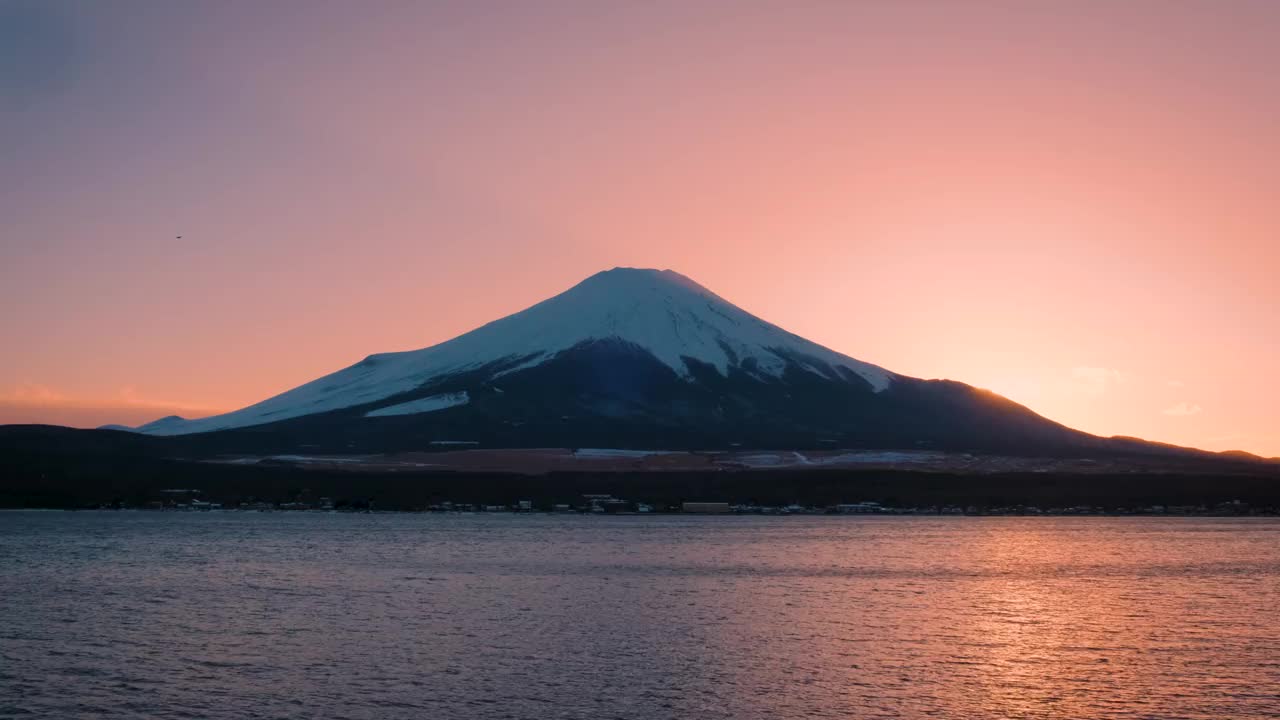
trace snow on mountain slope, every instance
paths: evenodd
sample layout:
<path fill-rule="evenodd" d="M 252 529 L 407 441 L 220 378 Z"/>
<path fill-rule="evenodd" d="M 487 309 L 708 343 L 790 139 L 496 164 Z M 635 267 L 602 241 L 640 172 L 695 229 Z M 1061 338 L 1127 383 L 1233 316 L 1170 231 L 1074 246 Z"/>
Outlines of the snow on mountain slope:
<path fill-rule="evenodd" d="M 546 362 L 563 351 L 591 341 L 613 339 L 633 344 L 647 351 L 682 377 L 691 376 L 683 358 L 688 357 L 716 367 L 723 375 L 733 365 L 763 376 L 780 376 L 790 361 L 824 376 L 841 366 L 865 379 L 877 393 L 888 387 L 894 373 L 822 347 L 747 313 L 684 276 L 669 270 L 615 268 L 592 276 L 563 293 L 443 343 L 421 350 L 373 355 L 352 366 L 238 411 L 193 421 L 152 423 L 137 430 L 166 436 L 250 426 L 375 402 L 414 389 L 442 376 L 505 361 L 511 365 L 494 377 Z M 392 408 L 374 408 L 368 415 L 391 414 Z"/>
<path fill-rule="evenodd" d="M 166 435 L 167 434 L 180 434 L 185 432 L 184 427 L 191 422 L 177 415 L 169 415 L 139 426 L 134 429 L 135 431 L 150 434 Z"/>
<path fill-rule="evenodd" d="M 364 417 L 376 417 L 425 413 L 467 404 L 471 399 L 466 391 L 455 393 L 447 393 L 427 397 L 377 409 L 366 413 Z"/>

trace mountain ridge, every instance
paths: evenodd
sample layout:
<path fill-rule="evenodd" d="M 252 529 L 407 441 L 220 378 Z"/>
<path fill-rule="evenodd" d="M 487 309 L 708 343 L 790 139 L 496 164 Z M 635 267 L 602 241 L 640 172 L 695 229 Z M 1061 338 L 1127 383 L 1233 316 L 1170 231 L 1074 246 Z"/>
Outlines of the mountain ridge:
<path fill-rule="evenodd" d="M 926 380 L 899 374 L 814 343 L 745 311 L 687 277 L 673 271 L 620 267 L 594 274 L 561 293 L 444 342 L 418 350 L 372 354 L 355 364 L 239 410 L 193 421 L 171 415 L 133 429 L 136 433 L 173 439 L 172 445 L 198 453 L 325 451 L 349 453 L 403 452 L 459 443 L 488 448 L 581 447 L 691 450 L 749 448 L 934 450 L 1012 455 L 1087 456 L 1099 453 L 1184 453 L 1192 450 L 1123 438 L 1103 438 L 1069 428 L 995 393 L 950 380 Z"/>

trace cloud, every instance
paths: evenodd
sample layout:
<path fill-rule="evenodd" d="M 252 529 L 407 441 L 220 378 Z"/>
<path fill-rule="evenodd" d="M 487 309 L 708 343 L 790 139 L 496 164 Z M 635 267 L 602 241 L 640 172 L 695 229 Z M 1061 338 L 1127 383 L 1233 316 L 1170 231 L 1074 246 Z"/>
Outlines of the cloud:
<path fill-rule="evenodd" d="M 130 407 L 138 407 L 164 409 L 176 409 L 191 412 L 221 412 L 221 409 L 184 402 L 146 397 L 139 394 L 136 388 L 132 386 L 122 387 L 116 399 L 117 403 Z"/>
<path fill-rule="evenodd" d="M 132 385 L 121 388 L 115 396 L 73 396 L 46 385 L 27 381 L 11 386 L 7 389 L 0 388 L 0 406 L 11 408 L 34 409 L 50 408 L 65 409 L 104 409 L 108 408 L 129 409 L 148 409 L 178 412 L 210 414 L 223 411 L 223 409 L 186 402 L 142 396 Z"/>
<path fill-rule="evenodd" d="M 92 395 L 73 395 L 45 385 L 28 381 L 7 387 L 0 384 L 0 424 L 50 424 L 77 427 L 95 427 L 106 424 L 138 425 L 167 415 L 176 414 L 188 417 L 199 417 L 225 412 L 220 408 L 212 408 L 193 403 L 168 400 L 141 395 L 134 387 L 122 387 L 114 394 Z"/>
<path fill-rule="evenodd" d="M 14 386 L 4 392 L 0 393 L 0 404 L 25 407 L 55 406 L 67 404 L 68 399 L 65 395 L 47 386 L 29 382 L 25 382 Z"/>
<path fill-rule="evenodd" d="M 1202 408 L 1198 404 L 1190 403 L 1184 401 L 1164 410 L 1163 414 L 1176 417 L 1184 417 L 1198 414 L 1202 412 Z"/>
<path fill-rule="evenodd" d="M 1099 397 L 1115 386 L 1125 381 L 1126 375 L 1119 370 L 1111 368 L 1079 366 L 1072 369 L 1071 373 L 1073 383 L 1079 391 L 1091 397 Z"/>

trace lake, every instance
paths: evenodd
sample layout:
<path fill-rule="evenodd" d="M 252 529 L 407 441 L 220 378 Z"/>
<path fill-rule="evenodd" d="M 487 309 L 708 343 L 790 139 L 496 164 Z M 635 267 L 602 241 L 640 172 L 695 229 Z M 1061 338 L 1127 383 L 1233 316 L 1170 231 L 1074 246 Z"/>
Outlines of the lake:
<path fill-rule="evenodd" d="M 0 717 L 321 718 L 1258 718 L 1280 716 L 1280 520 L 1220 518 L 745 517 L 101 512 L 0 512 Z"/>

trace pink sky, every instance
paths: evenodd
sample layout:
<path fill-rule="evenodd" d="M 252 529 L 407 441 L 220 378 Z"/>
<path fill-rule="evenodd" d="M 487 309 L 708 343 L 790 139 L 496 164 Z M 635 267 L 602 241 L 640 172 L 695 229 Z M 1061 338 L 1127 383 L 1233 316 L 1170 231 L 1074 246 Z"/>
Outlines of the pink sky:
<path fill-rule="evenodd" d="M 1002 393 L 1053 419 L 1087 431 L 1280 456 L 1280 196 L 1280 3 L 1136 1 L 1126 2 L 543 3 L 18 3 L 0 36 L 16 48 L 0 82 L 0 422 L 135 423 L 172 412 L 193 416 L 243 406 L 379 352 L 428 346 L 561 291 L 595 271 L 619 265 L 677 269 L 755 314 L 829 347 L 907 375 L 953 378 Z"/>

